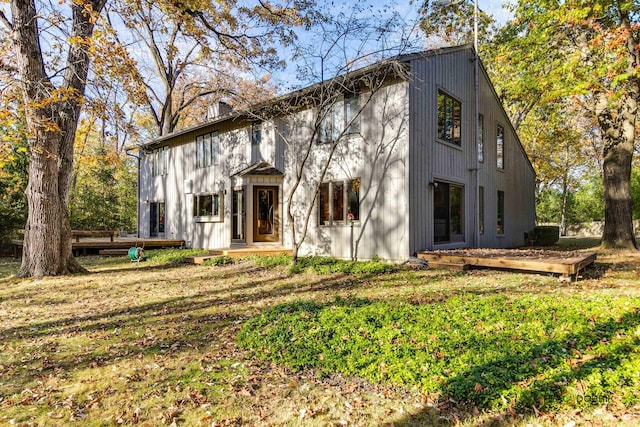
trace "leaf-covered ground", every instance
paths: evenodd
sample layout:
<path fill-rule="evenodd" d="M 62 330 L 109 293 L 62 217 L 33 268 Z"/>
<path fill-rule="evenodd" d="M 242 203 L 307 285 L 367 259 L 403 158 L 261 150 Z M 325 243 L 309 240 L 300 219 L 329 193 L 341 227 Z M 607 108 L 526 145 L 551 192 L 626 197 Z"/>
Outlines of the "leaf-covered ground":
<path fill-rule="evenodd" d="M 640 412 L 635 391 L 626 387 L 639 381 L 632 354 L 639 346 L 640 255 L 601 255 L 595 267 L 587 270 L 582 281 L 566 284 L 555 277 L 490 271 L 450 272 L 439 270 L 355 271 L 289 273 L 287 267 L 246 260 L 218 266 L 175 265 L 160 257 L 140 264 L 112 258 L 82 258 L 92 274 L 33 282 L 10 278 L 18 264 L 0 259 L 0 425 L 308 425 L 480 425 L 485 423 L 563 425 L 573 422 L 586 425 L 638 425 Z M 312 325 L 314 312 L 329 319 L 363 320 L 380 315 L 382 341 L 371 340 L 370 354 L 394 349 L 381 347 L 380 342 L 399 343 L 403 339 L 433 347 L 435 363 L 458 361 L 435 372 L 454 389 L 437 388 L 438 382 L 417 365 L 413 371 L 421 381 L 391 381 L 393 368 L 403 375 L 413 370 L 378 364 L 374 375 L 360 375 L 316 363 L 320 352 L 313 352 L 315 362 L 293 366 L 239 347 L 237 339 L 243 325 L 278 311 L 274 307 L 306 307 L 305 302 L 318 309 L 302 317 Z M 440 317 L 433 328 L 453 330 L 467 317 L 478 334 L 471 343 L 468 336 L 457 337 L 460 349 L 441 347 L 442 335 L 397 334 L 399 325 L 407 319 L 428 319 L 426 311 L 458 313 L 448 322 Z M 553 387 L 553 403 L 521 400 L 521 405 L 501 404 L 503 396 L 539 385 Z M 506 359 L 504 366 L 490 354 L 501 350 L 493 344 L 503 339 L 532 360 L 521 370 Z M 597 374 L 612 379 L 619 366 L 625 366 L 613 395 L 591 388 L 603 382 L 592 377 L 599 363 L 606 367 Z M 523 337 L 512 337 L 509 308 L 519 305 Z M 567 309 L 556 313 L 557 325 L 539 313 L 551 306 Z M 308 328 L 289 340 L 308 339 L 314 331 Z M 524 319 L 539 316 L 538 330 Z M 573 324 L 575 313 L 591 316 Z M 266 342 L 270 325 L 254 325 L 263 330 Z M 394 325 L 383 317 L 401 314 Z M 619 364 L 607 358 L 609 353 L 619 356 Z M 485 404 L 482 396 L 495 400 L 496 404 Z M 616 343 L 627 346 L 614 353 Z M 331 361 L 328 352 L 319 358 Z M 492 319 L 490 305 L 497 306 Z M 475 342 L 484 335 L 486 342 Z"/>

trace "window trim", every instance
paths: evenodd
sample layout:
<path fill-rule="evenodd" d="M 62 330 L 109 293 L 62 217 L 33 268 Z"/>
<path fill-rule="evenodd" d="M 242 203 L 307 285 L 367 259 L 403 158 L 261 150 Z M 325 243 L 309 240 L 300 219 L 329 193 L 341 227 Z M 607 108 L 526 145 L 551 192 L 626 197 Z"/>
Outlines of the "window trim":
<path fill-rule="evenodd" d="M 462 116 L 463 104 L 461 100 L 442 89 L 438 87 L 436 95 L 436 140 L 443 143 L 448 144 L 454 147 L 462 148 Z M 458 123 L 459 135 L 457 140 L 453 135 L 451 139 L 446 138 L 446 125 L 447 119 L 446 102 L 448 99 L 459 104 L 459 116 L 457 122 Z M 445 107 L 444 118 L 445 126 L 443 126 L 443 133 L 441 137 L 440 124 L 441 113 L 440 106 L 440 97 L 441 95 L 445 97 Z M 455 134 L 455 121 L 454 105 L 452 105 L 451 115 L 452 127 L 452 134 Z"/>
<path fill-rule="evenodd" d="M 213 222 L 224 222 L 224 192 L 220 191 L 221 192 L 192 194 L 192 217 L 194 221 L 198 223 Z M 206 197 L 211 197 L 211 204 L 212 208 L 211 215 L 198 215 L 201 213 L 200 206 L 200 200 Z M 217 213 L 214 211 L 217 205 Z"/>
<path fill-rule="evenodd" d="M 360 215 L 361 201 L 360 196 L 361 182 L 361 178 L 334 180 L 321 183 L 318 194 L 318 225 L 321 227 L 327 227 L 360 225 Z M 334 201 L 334 186 L 338 185 L 342 185 L 342 219 L 335 220 L 334 210 L 335 206 Z M 322 195 L 322 186 L 328 186 L 327 194 L 329 211 L 327 219 L 323 222 Z M 357 211 L 355 215 L 350 202 L 350 193 L 357 193 Z M 349 214 L 353 214 L 355 219 L 349 219 Z M 353 187 L 357 187 L 355 191 L 352 191 Z"/>

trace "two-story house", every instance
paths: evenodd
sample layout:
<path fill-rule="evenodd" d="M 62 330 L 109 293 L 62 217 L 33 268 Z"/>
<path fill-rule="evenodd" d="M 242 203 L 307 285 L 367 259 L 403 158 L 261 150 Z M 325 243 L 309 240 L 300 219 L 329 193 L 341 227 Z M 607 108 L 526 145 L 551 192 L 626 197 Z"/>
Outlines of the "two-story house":
<path fill-rule="evenodd" d="M 516 247 L 525 244 L 525 235 L 535 227 L 535 173 L 482 65 L 475 67 L 475 50 L 467 45 L 404 55 L 394 59 L 395 69 L 381 73 L 377 63 L 341 77 L 340 84 L 325 82 L 286 95 L 248 111 L 232 111 L 223 105 L 217 106 L 217 116 L 201 124 L 156 139 L 142 146 L 139 174 L 139 236 L 184 239 L 188 247 L 213 249 L 262 245 L 291 246 L 293 228 L 297 238 L 306 234 L 299 253 L 365 258 L 376 256 L 399 261 L 423 250 L 469 247 Z M 476 68 L 479 72 L 476 86 L 473 73 Z"/>

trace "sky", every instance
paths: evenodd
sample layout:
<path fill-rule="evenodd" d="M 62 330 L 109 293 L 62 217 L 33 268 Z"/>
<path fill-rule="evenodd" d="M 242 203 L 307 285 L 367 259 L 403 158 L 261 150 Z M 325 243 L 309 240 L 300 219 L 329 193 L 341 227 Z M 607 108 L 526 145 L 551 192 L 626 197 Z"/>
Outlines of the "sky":
<path fill-rule="evenodd" d="M 281 48 L 281 57 L 285 58 L 287 65 L 286 69 L 272 73 L 272 80 L 279 88 L 279 93 L 285 93 L 319 81 L 321 74 L 325 79 L 331 77 L 332 73 L 324 58 L 321 66 L 317 51 L 326 51 L 332 40 L 324 40 L 320 34 L 311 32 L 299 32 L 299 44 L 309 46 L 302 50 L 304 58 L 296 57 L 290 49 Z M 384 18 L 390 16 L 394 13 L 398 14 L 409 27 L 417 24 L 418 10 L 424 1 L 402 0 L 368 0 L 360 1 L 352 0 L 342 3 L 334 2 L 330 0 L 318 0 L 318 5 L 327 7 L 332 14 L 342 14 L 349 18 L 353 10 L 358 10 L 359 17 L 375 16 L 383 26 Z M 511 0 L 478 0 L 478 7 L 484 12 L 492 16 L 500 24 L 504 23 L 510 19 L 510 13 L 502 7 Z M 336 62 L 342 65 L 346 62 L 345 56 L 357 57 L 361 55 L 349 52 L 345 55 L 345 50 L 362 48 L 357 36 L 346 42 L 347 48 L 340 46 L 336 48 Z M 403 53 L 425 49 L 425 43 L 422 39 L 422 32 L 414 30 L 415 44 L 403 51 Z M 374 51 L 380 47 L 380 42 L 373 37 L 368 38 L 374 41 L 361 50 L 366 51 Z M 314 77 L 305 79 L 301 77 L 300 69 L 301 63 L 306 70 L 307 74 L 312 71 Z M 394 44 L 393 37 L 399 38 L 396 33 L 387 31 L 388 45 Z M 452 0 L 453 2 L 460 1 L 470 1 L 474 0 Z M 402 37 L 407 37 L 404 30 Z"/>

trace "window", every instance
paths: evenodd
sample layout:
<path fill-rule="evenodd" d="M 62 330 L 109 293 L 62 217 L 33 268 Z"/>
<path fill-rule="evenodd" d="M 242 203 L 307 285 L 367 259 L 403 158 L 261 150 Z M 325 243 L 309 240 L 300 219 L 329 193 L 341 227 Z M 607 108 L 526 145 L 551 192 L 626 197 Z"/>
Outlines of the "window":
<path fill-rule="evenodd" d="M 436 244 L 443 243 L 460 242 L 464 241 L 464 189 L 462 186 L 441 182 L 435 182 L 434 191 L 434 241 Z"/>
<path fill-rule="evenodd" d="M 193 216 L 199 218 L 209 218 L 216 217 L 219 221 L 221 217 L 221 196 L 219 192 L 215 194 L 197 195 L 193 195 Z"/>
<path fill-rule="evenodd" d="M 461 146 L 461 102 L 453 98 L 439 89 L 437 97 L 438 119 L 438 136 L 437 134 L 438 139 Z"/>
<path fill-rule="evenodd" d="M 353 180 L 324 183 L 320 184 L 319 203 L 319 217 L 320 225 L 344 225 L 349 224 L 353 221 L 359 221 L 360 199 L 359 200 L 360 183 L 360 179 L 353 179 Z"/>
<path fill-rule="evenodd" d="M 484 188 L 483 186 L 479 186 L 479 192 L 478 196 L 479 200 L 478 199 L 479 207 L 479 234 L 482 235 L 484 234 Z"/>
<path fill-rule="evenodd" d="M 262 124 L 263 123 L 260 122 L 252 124 L 251 129 L 251 141 L 252 145 L 259 145 L 261 142 L 261 128 Z"/>
<path fill-rule="evenodd" d="M 220 147 L 219 146 L 219 136 L 217 132 L 214 132 L 196 137 L 196 168 L 202 168 L 207 167 L 213 164 L 218 164 Z"/>
<path fill-rule="evenodd" d="M 504 191 L 498 191 L 497 194 L 497 235 L 503 235 L 505 230 L 504 223 Z"/>
<path fill-rule="evenodd" d="M 478 126 L 477 133 L 478 131 L 477 139 L 478 161 L 483 163 L 484 159 L 484 117 L 481 113 L 478 116 Z"/>
<path fill-rule="evenodd" d="M 168 171 L 168 157 L 169 153 L 168 146 L 166 146 L 153 150 L 151 159 L 152 163 L 152 175 L 155 176 L 167 175 Z"/>
<path fill-rule="evenodd" d="M 504 127 L 499 124 L 497 125 L 496 148 L 496 167 L 500 170 L 504 170 Z"/>
<path fill-rule="evenodd" d="M 341 134 L 356 134 L 360 132 L 360 118 L 359 114 L 360 106 L 359 94 L 346 94 L 339 98 L 334 104 L 328 107 L 323 110 L 323 116 L 318 129 L 320 143 L 327 143 L 335 141 L 339 138 Z"/>

